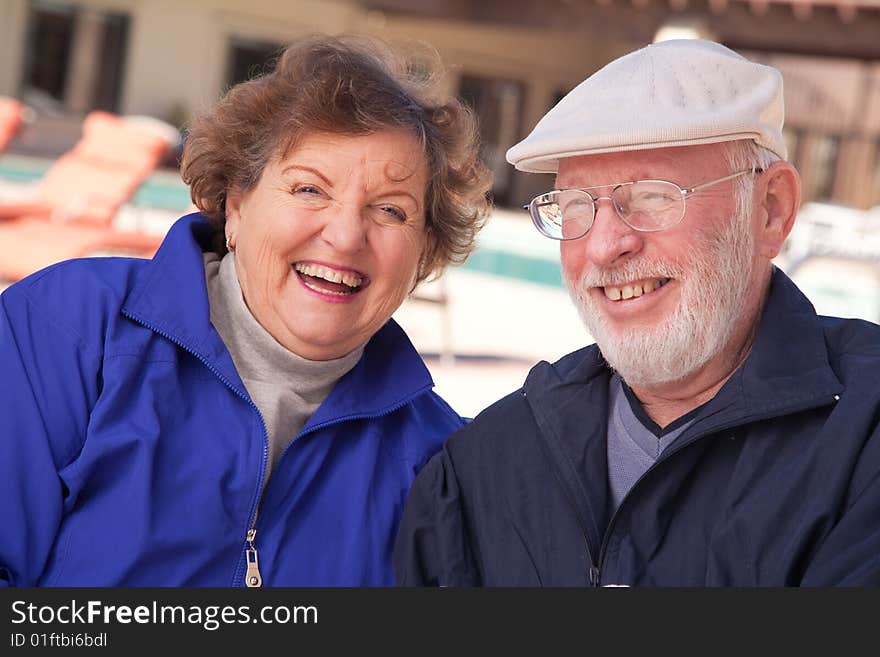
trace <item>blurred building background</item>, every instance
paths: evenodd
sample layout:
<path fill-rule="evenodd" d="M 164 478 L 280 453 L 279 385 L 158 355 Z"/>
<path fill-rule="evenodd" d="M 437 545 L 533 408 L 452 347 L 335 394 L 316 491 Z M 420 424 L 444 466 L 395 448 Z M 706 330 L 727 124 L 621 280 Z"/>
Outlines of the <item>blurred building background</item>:
<path fill-rule="evenodd" d="M 880 246 L 876 246 L 880 217 L 880 0 L 287 0 L 0 0 L 0 94 L 20 98 L 30 109 L 29 121 L 0 157 L 0 179 L 25 182 L 39 178 L 51 161 L 76 143 L 84 116 L 92 110 L 155 117 L 184 131 L 191 115 L 214 102 L 230 85 L 266 70 L 281 47 L 308 34 L 351 32 L 378 36 L 411 53 L 417 67 L 425 43 L 436 50 L 447 69 L 443 84 L 473 106 L 481 119 L 484 155 L 495 174 L 494 198 L 498 207 L 469 263 L 428 288 L 398 313 L 420 348 L 432 358 L 439 389 L 468 413 L 516 386 L 534 359 L 555 358 L 589 341 L 561 286 L 555 243 L 544 243 L 517 207 L 552 184 L 552 177 L 517 173 L 503 160 L 506 149 L 527 134 L 540 117 L 577 83 L 612 59 L 658 39 L 706 36 L 783 71 L 789 158 L 800 170 L 804 186 L 804 218 L 780 264 L 798 271 L 818 308 L 880 321 Z M 176 175 L 177 152 L 171 153 L 134 198 L 133 203 L 162 213 L 159 222 L 188 210 L 188 195 Z M 460 377 L 481 382 L 477 390 L 466 389 Z"/>
<path fill-rule="evenodd" d="M 435 47 L 450 70 L 445 83 L 477 108 L 483 121 L 486 156 L 496 172 L 495 198 L 502 205 L 515 205 L 542 187 L 543 181 L 513 172 L 504 162 L 503 153 L 579 80 L 617 56 L 661 37 L 705 35 L 781 69 L 785 78 L 789 150 L 804 179 L 805 200 L 830 200 L 862 209 L 880 204 L 880 3 L 875 0 L 391 0 L 338 1 L 298 0 L 280 3 L 269 0 L 1 0 L 0 5 L 0 94 L 19 96 L 48 118 L 82 115 L 95 108 L 126 114 L 147 114 L 183 127 L 191 113 L 213 102 L 225 88 L 260 71 L 279 48 L 301 36 L 317 32 L 357 32 L 377 35 L 400 45 L 421 41 Z M 51 148 L 34 142 L 32 151 Z M 70 143 L 77 137 L 74 122 Z"/>

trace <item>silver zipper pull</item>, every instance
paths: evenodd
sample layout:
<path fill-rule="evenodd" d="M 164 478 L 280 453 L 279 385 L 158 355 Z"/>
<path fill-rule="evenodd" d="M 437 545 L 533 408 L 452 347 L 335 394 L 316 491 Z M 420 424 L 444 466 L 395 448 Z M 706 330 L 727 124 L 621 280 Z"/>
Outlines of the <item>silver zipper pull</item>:
<path fill-rule="evenodd" d="M 257 551 L 253 542 L 257 533 L 255 529 L 250 529 L 247 534 L 247 541 L 250 547 L 246 550 L 247 568 L 245 580 L 247 588 L 257 588 L 262 586 L 262 578 L 259 570 L 258 557 Z"/>

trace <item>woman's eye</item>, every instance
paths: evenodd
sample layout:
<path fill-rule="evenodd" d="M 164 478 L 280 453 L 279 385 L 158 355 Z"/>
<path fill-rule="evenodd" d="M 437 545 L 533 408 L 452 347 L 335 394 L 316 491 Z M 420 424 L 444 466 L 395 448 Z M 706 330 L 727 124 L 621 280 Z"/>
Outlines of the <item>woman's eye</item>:
<path fill-rule="evenodd" d="M 302 184 L 304 185 L 298 185 L 293 188 L 293 192 L 295 195 L 298 194 L 306 196 L 319 196 L 323 193 L 317 186 Z"/>
<path fill-rule="evenodd" d="M 387 205 L 379 206 L 380 211 L 386 215 L 390 218 L 400 222 L 405 222 L 407 218 L 406 213 L 394 206 Z"/>

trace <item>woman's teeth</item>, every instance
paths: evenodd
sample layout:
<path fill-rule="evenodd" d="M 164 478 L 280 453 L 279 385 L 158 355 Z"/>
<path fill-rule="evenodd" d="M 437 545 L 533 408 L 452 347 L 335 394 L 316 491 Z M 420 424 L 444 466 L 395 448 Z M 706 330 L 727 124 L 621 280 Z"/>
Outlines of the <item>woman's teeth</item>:
<path fill-rule="evenodd" d="M 364 279 L 360 276 L 351 272 L 342 272 L 320 265 L 309 263 L 310 264 L 296 263 L 294 267 L 296 271 L 310 277 L 319 278 L 334 283 L 343 284 L 353 289 L 360 287 Z"/>
<path fill-rule="evenodd" d="M 603 289 L 607 299 L 614 301 L 623 300 L 640 297 L 657 289 L 668 283 L 670 279 L 666 278 L 652 279 L 625 285 L 621 287 L 606 286 Z"/>

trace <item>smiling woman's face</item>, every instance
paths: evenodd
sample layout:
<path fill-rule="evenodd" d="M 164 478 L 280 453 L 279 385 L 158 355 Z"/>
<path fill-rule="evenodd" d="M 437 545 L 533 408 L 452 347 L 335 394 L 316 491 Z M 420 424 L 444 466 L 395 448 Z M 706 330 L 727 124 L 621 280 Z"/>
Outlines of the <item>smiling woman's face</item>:
<path fill-rule="evenodd" d="M 244 193 L 228 190 L 226 233 L 234 249 L 237 274 L 247 306 L 259 323 L 283 346 L 306 359 L 327 360 L 340 357 L 365 343 L 394 313 L 415 284 L 420 258 L 426 243 L 425 200 L 427 181 L 426 160 L 416 139 L 408 133 L 391 129 L 363 136 L 312 133 L 301 140 L 286 157 L 268 162 L 256 187 Z"/>

